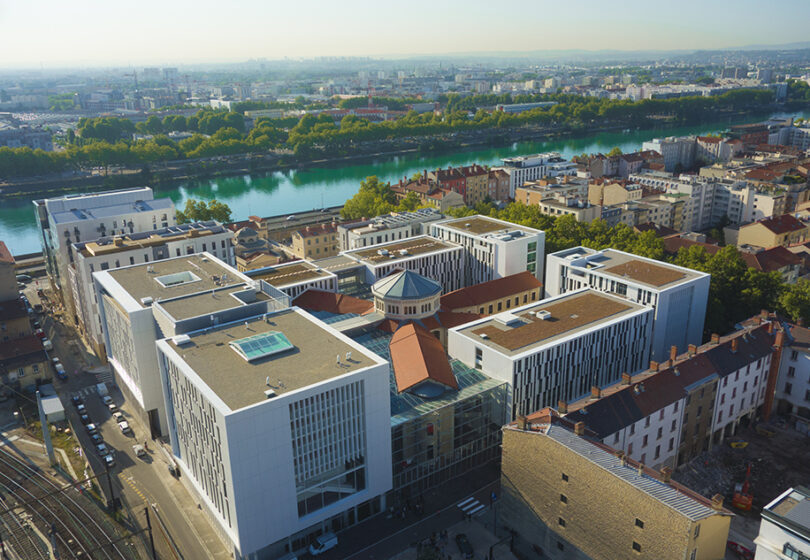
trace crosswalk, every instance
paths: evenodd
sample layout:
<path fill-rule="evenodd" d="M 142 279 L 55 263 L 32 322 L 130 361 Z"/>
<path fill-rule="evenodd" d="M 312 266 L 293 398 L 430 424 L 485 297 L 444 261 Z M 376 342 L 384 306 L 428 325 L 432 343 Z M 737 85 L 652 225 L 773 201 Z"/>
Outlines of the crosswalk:
<path fill-rule="evenodd" d="M 98 383 L 107 383 L 111 385 L 115 384 L 114 383 L 114 375 L 110 369 L 105 369 L 101 371 L 94 372 L 94 375 Z"/>
<path fill-rule="evenodd" d="M 457 504 L 457 506 L 465 515 L 474 516 L 481 514 L 487 507 L 474 497 L 470 497 Z"/>
<path fill-rule="evenodd" d="M 91 385 L 82 388 L 71 393 L 71 397 L 76 396 L 83 397 L 87 397 L 91 395 L 98 394 L 98 389 L 96 385 Z"/>

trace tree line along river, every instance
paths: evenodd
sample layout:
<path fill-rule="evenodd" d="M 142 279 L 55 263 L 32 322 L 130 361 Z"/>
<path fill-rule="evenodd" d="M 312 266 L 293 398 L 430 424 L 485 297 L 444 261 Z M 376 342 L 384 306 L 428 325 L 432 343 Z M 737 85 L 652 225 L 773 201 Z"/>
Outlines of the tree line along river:
<path fill-rule="evenodd" d="M 234 220 L 246 219 L 249 215 L 269 216 L 295 213 L 324 207 L 341 205 L 357 192 L 361 180 L 370 174 L 392 182 L 425 170 L 476 163 L 492 166 L 501 165 L 501 158 L 556 150 L 567 158 L 584 153 L 605 153 L 617 145 L 625 153 L 640 149 L 642 143 L 655 137 L 706 134 L 726 130 L 731 124 L 764 121 L 763 115 L 735 122 L 721 121 L 677 128 L 635 130 L 627 132 L 602 132 L 591 135 L 546 141 L 521 142 L 501 147 L 490 147 L 431 154 L 412 154 L 401 156 L 387 156 L 330 167 L 308 167 L 299 169 L 177 183 L 156 188 L 155 197 L 170 197 L 180 209 L 188 198 L 216 199 L 229 205 Z M 20 197 L 4 201 L 0 209 L 0 237 L 15 255 L 41 251 L 31 198 Z M 798 117 L 810 118 L 810 111 L 793 114 Z"/>

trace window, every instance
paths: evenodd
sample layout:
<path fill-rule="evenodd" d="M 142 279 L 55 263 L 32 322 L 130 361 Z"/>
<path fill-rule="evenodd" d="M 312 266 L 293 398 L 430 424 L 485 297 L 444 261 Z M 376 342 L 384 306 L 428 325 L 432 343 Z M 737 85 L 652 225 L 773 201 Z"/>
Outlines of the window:
<path fill-rule="evenodd" d="M 635 520 L 635 526 L 642 529 L 644 528 L 644 522 L 641 520 L 637 518 Z"/>
<path fill-rule="evenodd" d="M 563 543 L 561 541 L 557 541 L 556 544 L 558 550 L 563 551 L 564 551 L 565 548 Z"/>
<path fill-rule="evenodd" d="M 698 406 L 696 417 L 699 418 L 702 412 L 702 406 Z"/>
<path fill-rule="evenodd" d="M 642 447 L 646 447 L 648 443 L 648 435 L 645 434 L 643 437 L 642 443 Z"/>
<path fill-rule="evenodd" d="M 810 390 L 807 390 L 805 394 L 805 401 L 810 401 Z"/>
<path fill-rule="evenodd" d="M 134 260 L 135 261 L 134 257 L 130 256 L 132 257 L 129 257 L 130 263 L 130 265 L 134 265 L 135 264 Z"/>
<path fill-rule="evenodd" d="M 628 455 L 632 455 L 633 451 L 633 445 L 631 442 L 629 445 L 628 443 L 627 453 Z"/>
<path fill-rule="evenodd" d="M 784 392 L 786 395 L 790 395 L 792 391 L 792 384 L 790 383 L 786 383 L 785 385 Z"/>
<path fill-rule="evenodd" d="M 566 524 L 565 520 L 561 517 L 559 518 L 558 519 L 558 525 L 565 528 Z"/>
<path fill-rule="evenodd" d="M 698 523 L 695 527 L 694 534 L 694 539 L 696 539 L 699 537 L 700 531 L 700 526 Z"/>
<path fill-rule="evenodd" d="M 619 433 L 617 432 L 614 436 L 614 444 L 619 442 Z"/>
<path fill-rule="evenodd" d="M 659 420 L 663 420 L 664 419 L 665 411 L 664 409 L 661 409 L 659 413 Z"/>
<path fill-rule="evenodd" d="M 678 412 L 679 407 L 679 403 L 677 400 L 674 404 L 674 408 L 673 410 L 674 412 Z"/>
<path fill-rule="evenodd" d="M 568 474 L 562 473 L 561 477 L 562 481 L 568 482 L 569 480 Z"/>
<path fill-rule="evenodd" d="M 690 558 L 690 560 L 696 560 L 697 556 L 697 548 L 695 548 L 692 552 Z"/>
<path fill-rule="evenodd" d="M 640 461 L 642 464 L 646 463 L 646 453 L 643 453 L 641 456 Z"/>
<path fill-rule="evenodd" d="M 633 540 L 632 547 L 635 552 L 641 553 L 641 545 L 638 543 L 634 541 Z"/>
<path fill-rule="evenodd" d="M 721 409 L 718 414 L 718 422 L 722 422 L 723 416 L 723 412 Z"/>
<path fill-rule="evenodd" d="M 649 416 L 645 418 L 645 428 L 650 426 L 650 420 Z"/>
<path fill-rule="evenodd" d="M 793 361 L 796 361 L 798 358 L 798 352 L 794 350 L 794 351 L 791 352 L 791 358 L 789 358 Z"/>
<path fill-rule="evenodd" d="M 567 496 L 563 494 L 560 494 L 560 500 L 562 503 L 566 504 L 568 503 Z"/>
<path fill-rule="evenodd" d="M 657 445 L 655 449 L 654 459 L 658 459 L 660 456 L 660 445 Z"/>
<path fill-rule="evenodd" d="M 634 435 L 635 431 L 635 424 L 631 424 L 630 427 L 630 435 Z"/>
<path fill-rule="evenodd" d="M 661 427 L 659 427 L 657 433 L 657 438 L 655 439 L 660 439 L 662 438 L 662 434 L 663 428 Z"/>
<path fill-rule="evenodd" d="M 671 431 L 673 431 L 673 433 L 676 429 L 677 422 L 676 420 L 672 420 L 671 427 Z"/>
<path fill-rule="evenodd" d="M 668 448 L 669 451 L 672 451 L 674 447 L 674 438 L 670 438 Z"/>
<path fill-rule="evenodd" d="M 721 405 L 725 403 L 725 393 L 723 393 L 722 395 L 721 393 L 720 403 Z"/>
<path fill-rule="evenodd" d="M 25 375 L 25 371 L 23 367 L 20 367 L 18 370 L 18 376 L 20 377 L 24 377 Z"/>
<path fill-rule="evenodd" d="M 791 366 L 788 369 L 787 376 L 790 377 L 795 377 L 795 367 Z"/>

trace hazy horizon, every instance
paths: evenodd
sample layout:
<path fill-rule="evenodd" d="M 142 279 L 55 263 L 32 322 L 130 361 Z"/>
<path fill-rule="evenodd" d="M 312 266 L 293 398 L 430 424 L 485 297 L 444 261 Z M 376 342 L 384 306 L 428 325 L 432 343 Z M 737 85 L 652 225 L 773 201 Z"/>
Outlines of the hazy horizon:
<path fill-rule="evenodd" d="M 166 2 L 144 0 L 137 5 L 92 0 L 31 2 L 0 0 L 0 69 L 90 67 L 243 62 L 252 59 L 312 58 L 333 56 L 395 58 L 489 52 L 513 52 L 571 50 L 666 51 L 734 48 L 751 44 L 780 44 L 808 41 L 805 25 L 810 18 L 810 3 L 805 0 L 779 0 L 768 5 L 769 17 L 780 19 L 780 34 L 770 43 L 763 38 L 762 4 L 753 0 L 739 0 L 730 11 L 727 3 L 686 0 L 666 6 L 631 0 L 614 7 L 595 0 L 583 0 L 562 5 L 553 2 L 514 0 L 493 5 L 479 1 L 447 0 L 442 3 L 419 0 L 390 9 L 362 0 L 348 0 L 338 3 L 316 0 L 301 8 L 295 3 L 271 4 L 257 0 L 242 0 L 226 3 L 209 0 Z"/>

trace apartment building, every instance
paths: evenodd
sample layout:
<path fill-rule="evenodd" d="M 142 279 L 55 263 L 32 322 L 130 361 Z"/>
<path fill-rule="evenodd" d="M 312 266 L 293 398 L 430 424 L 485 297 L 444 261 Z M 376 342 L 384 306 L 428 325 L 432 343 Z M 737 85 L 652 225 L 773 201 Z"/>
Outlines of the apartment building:
<path fill-rule="evenodd" d="M 655 139 L 642 143 L 642 151 L 652 150 L 658 152 L 663 158 L 664 167 L 667 172 L 677 172 L 681 170 L 688 170 L 694 165 L 696 152 L 696 141 L 694 137 L 669 137 Z"/>
<path fill-rule="evenodd" d="M 459 172 L 465 177 L 465 185 L 466 189 L 465 204 L 469 206 L 473 206 L 484 201 L 487 198 L 489 189 L 489 172 L 487 168 L 477 164 L 467 166 L 463 166 L 459 168 Z"/>
<path fill-rule="evenodd" d="M 94 272 L 107 270 L 203 252 L 208 252 L 229 265 L 234 265 L 233 242 L 233 233 L 216 221 L 186 224 L 150 231 L 99 238 L 93 241 L 74 243 L 72 247 L 73 261 L 68 267 L 67 283 L 75 303 L 78 329 L 100 358 L 106 356 L 95 290 L 92 276 Z"/>
<path fill-rule="evenodd" d="M 696 160 L 706 163 L 713 163 L 719 161 L 723 162 L 728 161 L 743 149 L 743 142 L 738 139 L 733 139 L 729 140 L 724 138 L 708 136 L 697 136 L 696 141 L 695 156 Z"/>
<path fill-rule="evenodd" d="M 540 200 L 538 205 L 542 214 L 556 217 L 569 215 L 574 217 L 575 221 L 589 223 L 594 220 L 599 219 L 601 215 L 601 206 L 591 204 L 587 199 L 575 197 L 548 197 Z"/>
<path fill-rule="evenodd" d="M 754 541 L 756 545 L 756 560 L 781 560 L 785 559 L 802 560 L 810 557 L 810 518 L 807 513 L 810 506 L 810 488 L 803 486 L 788 489 L 763 508 L 761 518 L 759 533 Z"/>
<path fill-rule="evenodd" d="M 410 270 L 439 282 L 445 292 L 456 290 L 466 285 L 463 276 L 460 272 L 467 262 L 463 246 L 427 236 L 418 236 L 406 240 L 376 245 L 365 248 L 343 252 L 342 255 L 362 264 L 365 283 L 370 285 L 396 271 Z"/>
<path fill-rule="evenodd" d="M 593 439 L 582 423 L 575 424 L 559 417 L 552 410 L 543 410 L 504 428 L 501 485 L 501 497 L 497 506 L 500 522 L 515 530 L 514 546 L 526 557 L 537 556 L 562 560 L 613 560 L 621 558 L 638 558 L 654 560 L 715 560 L 724 558 L 732 513 L 724 509 L 722 495 L 708 499 L 671 480 L 671 470 L 656 471 L 628 458 L 622 453 Z"/>
<path fill-rule="evenodd" d="M 166 433 L 166 413 L 160 381 L 155 345 L 157 340 L 224 322 L 258 314 L 288 304 L 290 298 L 265 282 L 252 280 L 209 253 L 201 253 L 93 273 L 105 348 L 116 382 L 128 400 L 136 404 L 134 408 L 153 436 Z"/>
<path fill-rule="evenodd" d="M 53 288 L 59 292 L 70 313 L 76 314 L 70 291 L 67 287 L 67 268 L 73 260 L 72 243 L 93 240 L 103 237 L 151 231 L 175 225 L 176 221 L 174 205 L 170 198 L 154 199 L 152 188 L 143 187 L 87 194 L 71 195 L 34 201 L 36 216 L 47 272 Z"/>
<path fill-rule="evenodd" d="M 584 423 L 600 441 L 653 468 L 668 467 L 674 469 L 733 435 L 740 424 L 748 424 L 761 415 L 765 401 L 772 360 L 773 324 L 762 325 L 760 321 L 725 337 L 713 336 L 711 342 L 699 347 L 690 344 L 686 353 L 679 355 L 676 346 L 671 349 L 670 358 L 663 363 L 651 362 L 649 369 L 635 375 L 624 374 L 621 381 L 609 387 L 593 387 L 591 395 L 573 402 L 560 402 L 557 409 L 570 421 Z"/>
<path fill-rule="evenodd" d="M 673 345 L 683 349 L 689 344 L 700 344 L 702 337 L 711 275 L 689 269 L 611 249 L 598 251 L 581 246 L 548 255 L 545 288 L 547 295 L 555 296 L 587 288 L 614 295 L 651 308 L 655 311 L 650 342 L 651 358 L 663 362 Z"/>
<path fill-rule="evenodd" d="M 508 276 L 527 270 L 533 273 L 537 279 L 542 281 L 545 235 L 543 231 L 480 215 L 462 218 L 450 219 L 429 224 L 430 235 L 441 240 L 461 245 L 466 251 L 466 265 L 458 270 L 465 270 L 463 285 L 469 286 Z"/>
<path fill-rule="evenodd" d="M 345 251 L 393 241 L 396 241 L 427 233 L 427 223 L 442 219 L 443 215 L 437 210 L 433 208 L 422 208 L 412 212 L 397 212 L 376 217 L 369 220 L 337 225 L 337 232 L 340 251 Z"/>
<path fill-rule="evenodd" d="M 508 173 L 502 169 L 490 169 L 488 175 L 488 194 L 491 199 L 497 201 L 505 201 L 510 199 L 510 192 L 509 188 L 510 184 L 510 177 Z"/>
<path fill-rule="evenodd" d="M 244 274 L 252 279 L 264 281 L 285 293 L 292 299 L 309 289 L 314 289 L 332 292 L 338 292 L 338 283 L 336 275 L 315 265 L 308 261 L 294 261 L 273 266 L 248 271 Z"/>
<path fill-rule="evenodd" d="M 502 159 L 503 165 L 502 169 L 508 173 L 510 178 L 509 193 L 510 198 L 514 199 L 516 188 L 522 185 L 526 182 L 544 178 L 571 175 L 576 175 L 576 163 L 563 159 L 558 152 L 545 153 L 526 156 L 519 156 Z"/>
<path fill-rule="evenodd" d="M 513 308 L 507 300 L 507 311 L 448 330 L 448 353 L 455 358 L 493 378 L 508 381 L 512 385 L 511 419 L 554 404 L 561 400 L 569 401 L 589 393 L 592 385 L 603 386 L 619 380 L 623 372 L 635 372 L 645 367 L 649 360 L 649 346 L 653 317 L 652 310 L 624 299 L 590 290 L 576 292 Z"/>
<path fill-rule="evenodd" d="M 509 307 L 515 307 L 532 302 L 539 301 L 543 298 L 543 286 L 531 272 L 525 271 L 517 274 L 460 289 L 441 296 L 441 306 L 443 310 L 459 313 L 474 313 L 480 315 L 490 315 L 503 311 Z"/>
<path fill-rule="evenodd" d="M 542 199 L 550 197 L 563 198 L 567 197 L 584 199 L 588 199 L 588 179 L 568 176 L 564 176 L 559 180 L 555 178 L 547 179 L 542 179 L 527 183 L 516 188 L 515 201 L 528 205 L 537 205 Z"/>
<path fill-rule="evenodd" d="M 307 259 L 314 259 L 325 258 L 337 255 L 339 251 L 339 247 L 337 229 L 337 223 L 323 224 L 311 226 L 307 226 L 303 229 L 293 232 L 292 237 L 292 248 L 293 252 L 298 258 Z"/>
<path fill-rule="evenodd" d="M 312 538 L 326 530 L 340 530 L 386 509 L 385 493 L 391 489 L 391 443 L 388 363 L 384 360 L 300 309 L 288 308 L 232 322 L 226 322 L 156 342 L 161 380 L 164 388 L 172 456 L 210 520 L 232 547 L 236 559 L 273 558 L 305 549 Z"/>
<path fill-rule="evenodd" d="M 588 185 L 587 198 L 591 204 L 602 206 L 606 206 L 640 200 L 643 195 L 643 189 L 641 185 L 620 180 L 601 178 L 591 180 Z"/>
<path fill-rule="evenodd" d="M 768 248 L 780 246 L 786 247 L 806 242 L 808 238 L 808 225 L 804 222 L 789 214 L 779 215 L 741 226 L 739 230 L 737 241 L 738 246 L 746 245 L 755 247 Z"/>
<path fill-rule="evenodd" d="M 775 397 L 776 411 L 780 414 L 788 416 L 794 425 L 796 430 L 805 433 L 810 433 L 810 329 L 793 325 L 785 325 L 785 335 L 784 348 L 778 370 L 778 378 L 775 384 Z"/>

